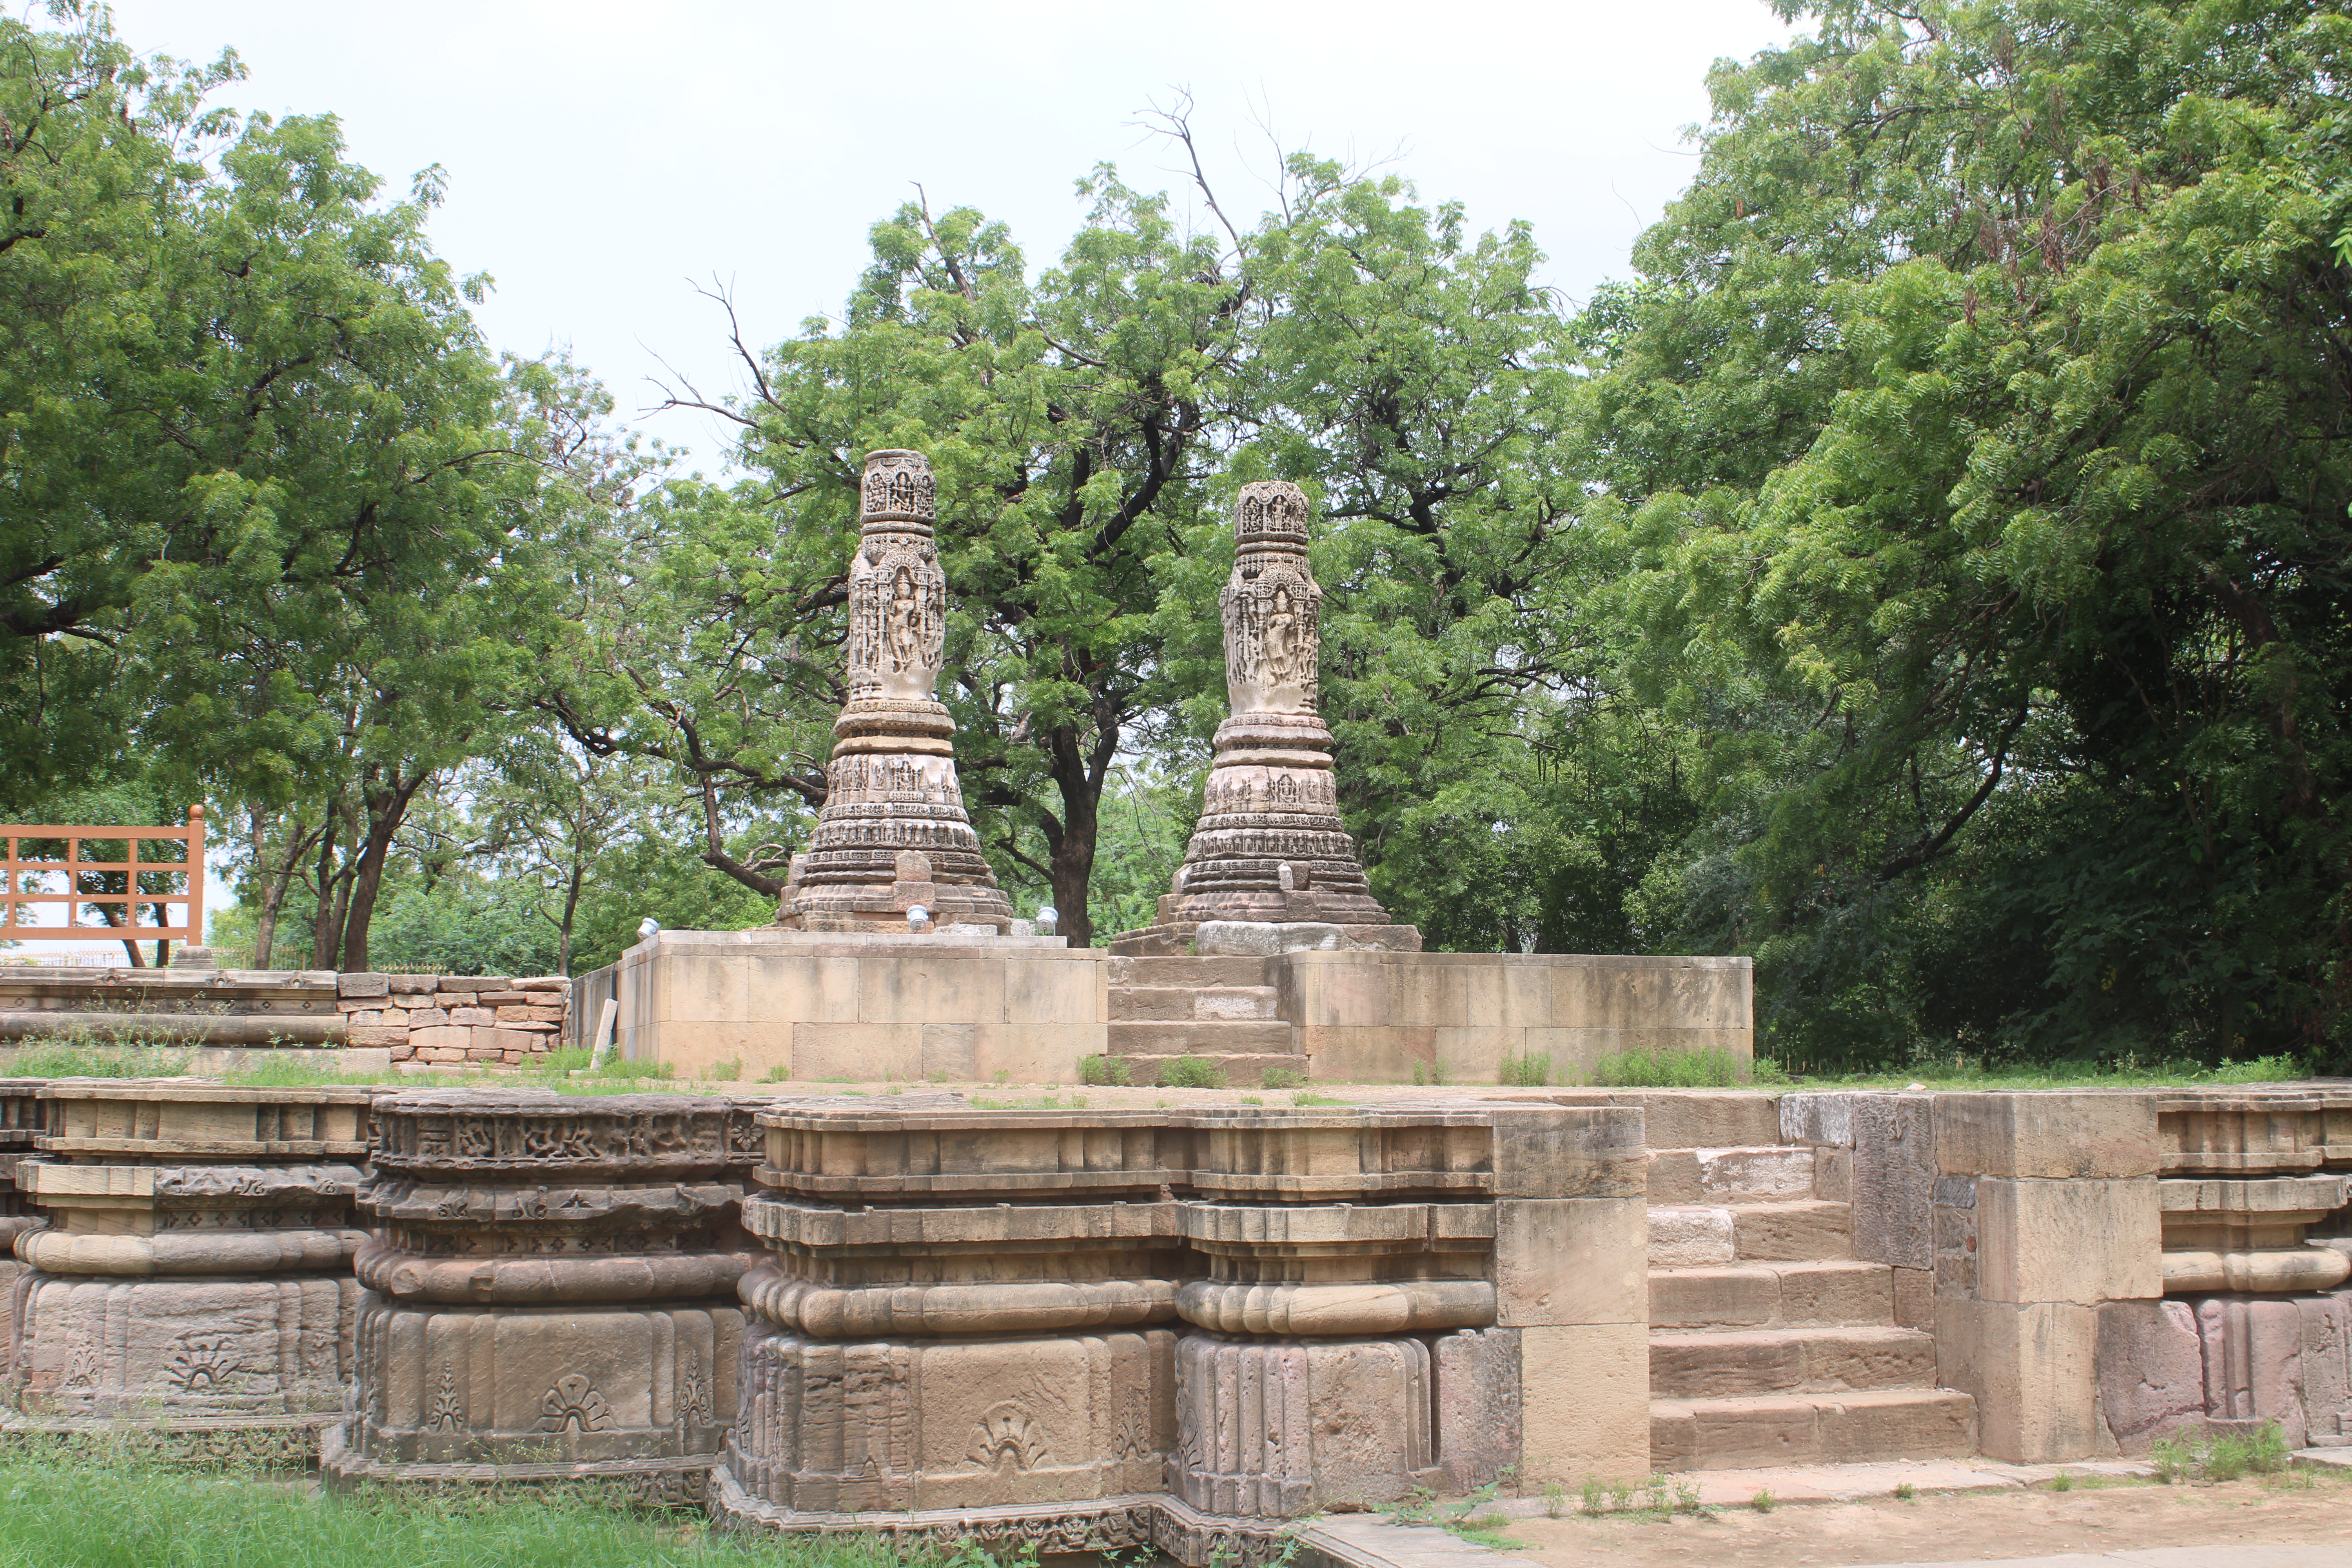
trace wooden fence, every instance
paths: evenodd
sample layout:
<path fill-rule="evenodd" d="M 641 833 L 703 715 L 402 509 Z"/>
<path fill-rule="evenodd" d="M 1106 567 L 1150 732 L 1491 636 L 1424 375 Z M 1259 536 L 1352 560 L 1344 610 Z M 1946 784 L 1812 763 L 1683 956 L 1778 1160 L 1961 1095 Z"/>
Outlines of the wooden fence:
<path fill-rule="evenodd" d="M 199 805 L 190 808 L 186 826 L 0 825 L 5 853 L 0 861 L 0 941 L 152 940 L 202 945 L 204 923 L 204 812 Z M 43 906 L 64 906 L 64 920 L 58 924 L 28 924 L 21 916 Z M 142 860 L 142 844 L 178 843 L 179 858 Z M 85 844 L 122 844 L 126 859 L 89 858 L 83 853 Z M 81 924 L 84 911 L 96 915 L 99 924 Z M 170 918 L 175 907 L 184 912 L 176 923 Z M 65 882 L 65 890 L 50 890 L 57 879 Z M 62 855 L 47 851 L 62 842 Z"/>

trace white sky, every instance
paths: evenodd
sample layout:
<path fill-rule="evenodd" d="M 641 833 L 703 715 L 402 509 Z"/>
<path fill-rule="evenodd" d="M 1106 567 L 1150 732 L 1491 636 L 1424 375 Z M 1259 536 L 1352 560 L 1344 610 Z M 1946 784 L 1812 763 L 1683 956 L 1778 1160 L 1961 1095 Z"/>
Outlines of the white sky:
<path fill-rule="evenodd" d="M 1010 225 L 1034 268 L 1053 262 L 1083 211 L 1071 183 L 1100 160 L 1116 163 L 1130 184 L 1190 195 L 1171 147 L 1137 129 L 1140 113 L 1191 89 L 1194 126 L 1226 210 L 1244 225 L 1268 203 L 1276 138 L 1359 164 L 1391 160 L 1427 202 L 1464 201 L 1474 232 L 1526 217 L 1551 258 L 1545 280 L 1576 298 L 1628 269 L 1628 246 L 1689 177 L 1696 160 L 1681 132 L 1708 114 L 1704 75 L 1717 58 L 1744 58 L 1789 36 L 1762 0 L 1346 2 L 1208 0 L 1175 6 L 1010 0 L 869 5 L 583 0 L 114 0 L 118 30 L 134 48 L 206 61 L 234 47 L 250 73 L 217 100 L 243 110 L 338 115 L 352 155 L 403 195 L 414 172 L 437 163 L 448 171 L 447 201 L 432 224 L 437 247 L 460 271 L 490 273 L 497 289 L 478 314 L 491 346 L 529 355 L 564 345 L 611 386 L 624 417 L 653 408 L 663 359 L 716 395 L 739 388 L 719 312 L 692 288 L 716 279 L 734 293 L 749 342 L 763 346 L 841 307 L 866 260 L 865 231 L 923 184 L 935 209 L 969 204 Z M 671 411 L 641 423 L 714 473 L 725 463 L 727 427 L 709 415 Z"/>
<path fill-rule="evenodd" d="M 1227 211 L 1244 224 L 1266 205 L 1273 157 L 1261 118 L 1286 144 L 1363 163 L 1390 157 L 1426 201 L 1465 201 L 1475 231 L 1527 217 L 1552 258 L 1549 280 L 1576 297 L 1626 270 L 1629 242 L 1687 179 L 1695 163 L 1680 130 L 1707 115 L 1704 74 L 1717 57 L 1745 57 L 1788 36 L 1761 0 L 1346 2 L 1202 0 L 1180 7 L 1014 0 L 849 5 L 403 0 L 115 0 L 118 30 L 135 48 L 208 60 L 233 46 L 250 73 L 221 100 L 242 109 L 338 114 L 353 157 L 403 195 L 414 172 L 437 162 L 448 171 L 448 200 L 433 225 L 439 250 L 461 270 L 491 273 L 498 289 L 478 315 L 493 346 L 527 354 L 566 344 L 610 385 L 625 416 L 655 404 L 658 355 L 715 394 L 738 387 L 719 311 L 689 286 L 717 279 L 731 289 L 755 346 L 793 334 L 805 317 L 838 311 L 866 260 L 866 230 L 923 184 L 935 209 L 969 204 L 1009 223 L 1034 268 L 1055 261 L 1082 210 L 1071 183 L 1102 160 L 1144 188 L 1179 188 L 1171 148 L 1136 129 L 1139 113 L 1190 87 L 1196 128 Z M 715 470 L 724 459 L 725 427 L 710 416 L 673 411 L 644 426 Z"/>

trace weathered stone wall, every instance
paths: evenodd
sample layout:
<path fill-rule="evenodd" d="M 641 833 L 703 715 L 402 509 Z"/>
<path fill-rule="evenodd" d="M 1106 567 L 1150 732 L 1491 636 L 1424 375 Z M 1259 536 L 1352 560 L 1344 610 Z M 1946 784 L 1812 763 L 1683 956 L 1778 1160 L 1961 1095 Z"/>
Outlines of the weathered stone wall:
<path fill-rule="evenodd" d="M 337 975 L 337 1008 L 345 1025 L 345 1041 L 350 1047 L 386 1047 L 392 1064 L 522 1066 L 561 1047 L 572 982 L 567 977 L 444 976 L 355 973 Z"/>
<path fill-rule="evenodd" d="M 1046 1552 L 1153 1545 L 1187 1563 L 1262 1559 L 1288 1519 L 1398 1502 L 1420 1486 L 1458 1489 L 1514 1471 L 1535 1484 L 1643 1470 L 1648 1425 L 1642 1116 L 1634 1110 L 1460 1102 L 1370 1108 L 1083 1113 L 787 1105 L 760 1114 L 767 1146 L 744 1221 L 769 1254 L 740 1286 L 750 1310 L 739 1420 L 713 1483 L 713 1506 L 739 1523 L 792 1530 L 871 1529 L 1027 1544 Z"/>
<path fill-rule="evenodd" d="M 914 937 L 761 929 L 735 932 L 664 931 L 627 951 L 620 962 L 618 1048 L 625 1058 L 675 1063 L 680 1077 L 700 1077 L 719 1063 L 747 1081 L 777 1073 L 795 1079 L 989 1081 L 1001 1072 L 1015 1082 L 1076 1082 L 1079 1058 L 1104 1051 L 1108 1007 L 1106 952 L 1066 948 L 1062 939 L 962 933 Z"/>
<path fill-rule="evenodd" d="M 572 984 L 567 977 L 444 976 L 300 971 L 53 969 L 21 974 L 0 973 L 0 1041 L 82 1034 L 101 1041 L 117 1037 L 221 1047 L 321 1046 L 385 1052 L 378 1064 L 524 1065 L 561 1046 Z"/>
<path fill-rule="evenodd" d="M 2292 1447 L 2352 1445 L 2352 1091 L 2282 1088 L 2254 1090 L 1784 1095 L 1780 1103 L 1782 1135 L 1844 1170 L 1853 1205 L 1854 1255 L 1895 1266 L 1898 1321 L 1936 1330 L 1940 1381 L 1977 1398 L 1984 1453 L 2000 1459 L 2041 1463 L 2139 1451 L 2180 1428 L 2247 1427 L 2274 1420 Z"/>
<path fill-rule="evenodd" d="M 620 961 L 620 1047 L 624 1057 L 675 1063 L 681 1077 L 701 1076 L 711 1064 L 729 1064 L 747 1080 L 780 1071 L 799 1081 L 882 1079 L 1076 1083 L 1079 1059 L 1109 1048 L 1112 955 L 1099 950 L 1067 950 L 1057 938 L 860 936 L 761 929 L 737 932 L 665 931 L 628 951 Z M 1571 1082 L 1602 1055 L 1633 1045 L 1723 1049 L 1744 1060 L 1752 1054 L 1752 964 L 1746 959 L 1299 951 L 1266 959 L 1277 992 L 1276 1015 L 1317 1081 L 1496 1083 L 1505 1057 L 1549 1054 L 1554 1081 Z"/>

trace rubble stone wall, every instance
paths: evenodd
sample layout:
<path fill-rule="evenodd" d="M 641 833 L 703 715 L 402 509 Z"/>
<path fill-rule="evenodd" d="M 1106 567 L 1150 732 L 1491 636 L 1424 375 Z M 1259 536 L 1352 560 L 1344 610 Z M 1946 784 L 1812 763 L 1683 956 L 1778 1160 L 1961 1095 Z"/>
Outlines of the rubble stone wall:
<path fill-rule="evenodd" d="M 522 1066 L 562 1047 L 572 983 L 568 977 L 446 976 L 353 973 L 336 975 L 336 1007 L 342 1019 L 347 1046 L 388 1047 L 392 1063 Z"/>

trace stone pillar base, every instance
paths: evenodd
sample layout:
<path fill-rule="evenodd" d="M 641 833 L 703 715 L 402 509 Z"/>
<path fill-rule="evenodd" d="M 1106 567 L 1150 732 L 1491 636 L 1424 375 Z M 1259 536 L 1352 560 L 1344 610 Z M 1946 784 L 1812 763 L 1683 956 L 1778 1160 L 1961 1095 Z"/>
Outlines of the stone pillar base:
<path fill-rule="evenodd" d="M 77 1463 L 100 1454 L 161 1465 L 279 1471 L 308 1470 L 316 1464 L 323 1433 L 334 1428 L 342 1418 L 338 1413 L 282 1415 L 219 1416 L 201 1420 L 47 1419 L 0 1410 L 0 1445 L 20 1452 L 47 1449 L 64 1463 Z"/>
<path fill-rule="evenodd" d="M 993 1549 L 1029 1547 L 1040 1555 L 1124 1551 L 1151 1546 L 1189 1568 L 1202 1568 L 1213 1562 L 1226 1568 L 1257 1568 L 1281 1555 L 1291 1521 L 1202 1513 L 1171 1496 L 1134 1494 L 1059 1504 L 877 1512 L 815 1512 L 780 1507 L 753 1495 L 723 1462 L 709 1473 L 707 1506 L 722 1529 L 816 1535 L 877 1535 L 897 1542 L 950 1546 L 971 1540 Z"/>
<path fill-rule="evenodd" d="M 352 1445 L 349 1424 L 341 1421 L 319 1430 L 316 1440 L 318 1468 L 329 1489 L 346 1492 L 366 1487 L 392 1487 L 433 1491 L 449 1489 L 478 1494 L 485 1489 L 541 1489 L 558 1486 L 609 1486 L 623 1491 L 631 1503 L 646 1506 L 701 1506 L 708 1500 L 709 1470 L 724 1457 L 721 1452 L 573 1463 L 566 1461 L 493 1463 L 383 1463 L 370 1458 Z"/>

